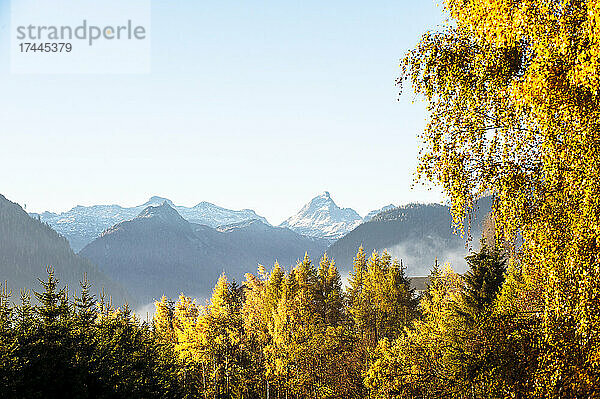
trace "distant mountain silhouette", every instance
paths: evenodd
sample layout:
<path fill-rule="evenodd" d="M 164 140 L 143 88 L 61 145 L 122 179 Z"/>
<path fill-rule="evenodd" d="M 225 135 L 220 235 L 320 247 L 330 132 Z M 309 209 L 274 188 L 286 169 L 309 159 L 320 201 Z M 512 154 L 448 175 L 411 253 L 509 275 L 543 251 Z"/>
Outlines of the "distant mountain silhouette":
<path fill-rule="evenodd" d="M 0 194 L 0 281 L 8 281 L 9 288 L 13 293 L 13 300 L 18 301 L 20 289 L 31 289 L 40 291 L 42 287 L 37 279 L 47 279 L 46 266 L 54 267 L 56 276 L 62 285 L 68 285 L 71 293 L 80 289 L 79 283 L 86 273 L 88 279 L 93 285 L 93 290 L 97 296 L 104 286 L 107 297 L 112 296 L 114 305 L 121 305 L 128 299 L 130 303 L 135 304 L 126 294 L 122 286 L 109 278 L 87 259 L 80 257 L 73 253 L 66 239 L 61 236 L 47 225 L 31 217 L 17 204 L 8 200 Z"/>
<path fill-rule="evenodd" d="M 154 196 L 143 204 L 133 207 L 124 207 L 117 205 L 107 205 L 77 206 L 66 212 L 58 214 L 50 212 L 46 212 L 39 214 L 31 214 L 35 217 L 40 216 L 41 221 L 48 223 L 51 227 L 67 238 L 74 251 L 78 251 L 98 237 L 104 230 L 113 226 L 118 223 L 132 219 L 149 206 L 157 206 L 165 203 L 174 208 L 189 222 L 208 225 L 212 227 L 249 220 L 258 219 L 268 224 L 265 218 L 258 215 L 252 210 L 247 209 L 241 210 L 231 210 L 203 201 L 192 207 L 178 206 L 174 205 L 172 201 L 164 197 Z"/>
<path fill-rule="evenodd" d="M 390 204 L 381 208 L 370 212 L 363 218 L 363 222 L 367 222 L 373 219 L 373 217 L 377 216 L 379 214 L 396 208 L 396 206 L 392 204 Z"/>
<path fill-rule="evenodd" d="M 407 267 L 407 274 L 411 276 L 423 276 L 428 274 L 436 258 L 439 263 L 450 262 L 457 272 L 464 272 L 466 265 L 464 258 L 470 252 L 465 246 L 466 240 L 453 233 L 452 220 L 449 207 L 437 204 L 410 204 L 380 213 L 367 222 L 360 225 L 328 248 L 327 254 L 335 260 L 338 267 L 342 272 L 347 272 L 352 269 L 352 263 L 358 249 L 362 245 L 367 252 L 388 250 L 390 254 L 403 260 L 403 264 Z M 475 218 L 472 222 L 473 248 L 478 248 L 483 222 L 489 214 L 491 209 L 491 198 L 485 198 L 479 201 Z"/>
<path fill-rule="evenodd" d="M 134 220 L 122 222 L 108 229 L 98 238 L 84 248 L 79 254 L 99 265 L 102 271 L 127 287 L 130 292 L 142 302 L 149 302 L 165 294 L 173 298 L 181 293 L 197 297 L 208 297 L 220 273 L 225 272 L 229 276 L 240 281 L 247 272 L 255 272 L 258 264 L 272 265 L 277 259 L 283 266 L 290 266 L 307 251 L 314 257 L 320 256 L 326 249 L 327 241 L 303 236 L 287 229 L 270 226 L 259 220 L 245 221 L 217 228 L 188 222 L 165 201 L 162 205 L 145 208 Z"/>

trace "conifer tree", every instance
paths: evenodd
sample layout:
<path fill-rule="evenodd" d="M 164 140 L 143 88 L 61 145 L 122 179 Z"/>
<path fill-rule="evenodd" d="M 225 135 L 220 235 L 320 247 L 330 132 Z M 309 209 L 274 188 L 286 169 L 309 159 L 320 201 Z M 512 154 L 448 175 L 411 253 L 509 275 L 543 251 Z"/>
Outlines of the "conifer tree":
<path fill-rule="evenodd" d="M 367 341 L 367 346 L 374 347 L 380 338 L 387 337 L 393 339 L 399 335 L 404 327 L 416 314 L 417 303 L 414 298 L 414 293 L 406 276 L 403 266 L 396 261 L 392 261 L 391 256 L 385 251 L 381 256 L 374 250 L 366 265 L 366 269 L 361 278 L 360 294 L 355 287 L 350 311 L 353 316 L 355 324 Z M 356 258 L 361 262 L 362 255 L 360 250 Z"/>
<path fill-rule="evenodd" d="M 73 341 L 73 349 L 74 353 L 73 360 L 74 366 L 78 371 L 82 393 L 82 395 L 94 395 L 101 391 L 101 387 L 98 384 L 98 377 L 101 373 L 97 366 L 96 350 L 98 335 L 97 327 L 95 322 L 97 315 L 97 305 L 93 295 L 89 292 L 92 286 L 84 273 L 83 279 L 80 283 L 80 294 L 74 296 L 74 300 L 72 304 L 73 309 L 70 313 L 72 318 L 71 329 L 71 333 Z"/>
<path fill-rule="evenodd" d="M 36 371 L 34 367 L 34 363 L 28 359 L 37 357 L 37 352 L 33 349 L 37 339 L 37 333 L 36 333 L 38 322 L 36 318 L 35 308 L 31 304 L 31 299 L 29 290 L 20 290 L 20 305 L 15 308 L 15 323 L 14 327 L 15 343 L 15 370 L 12 374 L 16 377 L 13 383 L 13 396 L 33 397 L 39 393 L 38 387 L 35 385 Z"/>
<path fill-rule="evenodd" d="M 169 300 L 167 297 L 163 295 L 160 301 L 155 302 L 155 312 L 153 318 L 153 322 L 154 332 L 162 342 L 174 344 L 176 339 L 174 328 L 174 314 L 175 310 L 173 301 Z"/>
<path fill-rule="evenodd" d="M 353 261 L 353 269 L 350 274 L 350 285 L 348 291 L 348 297 L 350 304 L 352 313 L 354 308 L 358 309 L 364 282 L 364 275 L 366 271 L 367 264 L 366 263 L 366 254 L 362 245 L 361 245 L 358 250 L 357 254 Z"/>
<path fill-rule="evenodd" d="M 70 313 L 66 287 L 59 288 L 59 282 L 55 277 L 53 268 L 47 267 L 48 280 L 40 282 L 44 289 L 41 293 L 35 292 L 36 297 L 40 304 L 34 308 L 40 319 L 35 332 L 32 350 L 36 352 L 36 359 L 31 364 L 30 370 L 34 385 L 41 391 L 50 396 L 59 396 L 63 395 L 74 396 L 79 385 L 75 380 L 77 371 L 71 364 L 71 359 L 73 352 L 73 341 L 70 332 L 72 319 Z"/>
<path fill-rule="evenodd" d="M 463 275 L 464 287 L 462 298 L 462 303 L 468 312 L 472 314 L 478 314 L 490 307 L 498 294 L 504 281 L 506 270 L 506 261 L 496 246 L 490 248 L 482 240 L 480 251 L 465 258 L 470 269 Z"/>
<path fill-rule="evenodd" d="M 317 276 L 317 301 L 319 304 L 319 312 L 324 323 L 332 326 L 336 326 L 344 321 L 343 308 L 343 296 L 341 280 L 339 273 L 335 265 L 335 261 L 329 259 L 325 253 L 320 261 Z"/>

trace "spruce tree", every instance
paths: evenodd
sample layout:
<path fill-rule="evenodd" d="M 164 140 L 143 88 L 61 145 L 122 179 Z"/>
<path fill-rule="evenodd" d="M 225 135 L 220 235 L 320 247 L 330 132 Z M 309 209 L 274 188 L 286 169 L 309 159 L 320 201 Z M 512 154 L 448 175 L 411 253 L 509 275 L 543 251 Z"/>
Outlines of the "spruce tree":
<path fill-rule="evenodd" d="M 464 285 L 462 296 L 462 301 L 463 309 L 473 316 L 479 314 L 491 306 L 504 282 L 506 270 L 506 260 L 499 250 L 496 246 L 490 247 L 485 244 L 482 239 L 480 251 L 465 258 L 468 264 L 469 269 L 463 277 Z"/>
<path fill-rule="evenodd" d="M 33 384 L 38 388 L 39 392 L 51 397 L 68 396 L 76 396 L 79 385 L 76 380 L 77 370 L 72 366 L 73 341 L 70 331 L 73 319 L 70 313 L 66 287 L 59 288 L 59 282 L 55 277 L 53 268 L 47 267 L 48 280 L 40 282 L 45 290 L 41 292 L 33 292 L 40 304 L 34 308 L 39 320 L 35 333 L 35 340 L 32 344 L 32 349 L 37 354 L 32 359 L 30 372 L 33 379 Z"/>

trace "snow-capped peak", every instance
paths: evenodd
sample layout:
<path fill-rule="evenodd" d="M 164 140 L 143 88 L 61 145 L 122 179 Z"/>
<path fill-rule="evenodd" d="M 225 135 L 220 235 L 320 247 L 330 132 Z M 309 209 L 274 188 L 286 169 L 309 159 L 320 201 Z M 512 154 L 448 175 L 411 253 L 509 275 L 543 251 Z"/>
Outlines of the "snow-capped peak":
<path fill-rule="evenodd" d="M 331 240 L 340 238 L 359 224 L 363 220 L 357 212 L 350 208 L 340 208 L 333 200 L 329 192 L 326 191 L 315 197 L 300 210 L 297 214 L 284 221 L 280 226 L 289 228 L 301 234 L 314 237 L 333 239 Z"/>
<path fill-rule="evenodd" d="M 269 225 L 268 221 L 263 217 L 259 215 L 254 211 L 249 209 L 237 210 L 232 210 L 221 207 L 206 201 L 203 201 L 191 208 L 181 207 L 175 207 L 184 218 L 193 223 L 208 225 L 214 227 L 252 220 L 259 220 L 265 224 Z"/>

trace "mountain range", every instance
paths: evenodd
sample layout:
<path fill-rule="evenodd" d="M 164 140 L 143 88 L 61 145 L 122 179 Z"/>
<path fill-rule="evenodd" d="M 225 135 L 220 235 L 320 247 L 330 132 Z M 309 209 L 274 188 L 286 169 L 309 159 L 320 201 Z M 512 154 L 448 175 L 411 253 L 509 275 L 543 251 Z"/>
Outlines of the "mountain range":
<path fill-rule="evenodd" d="M 277 227 L 251 210 L 232 211 L 204 201 L 191 208 L 173 205 L 167 198 L 153 197 L 143 205 L 129 208 L 113 205 L 79 206 L 59 215 L 47 212 L 30 217 L 17 205 L 1 197 L 0 228 L 0 278 L 8 279 L 14 287 L 34 287 L 37 277 L 43 278 L 44 265 L 52 265 L 70 286 L 75 286 L 84 272 L 99 286 L 110 288 L 115 297 L 135 303 L 147 303 L 165 294 L 173 298 L 180 293 L 197 297 L 207 297 L 219 275 L 223 272 L 240 282 L 246 272 L 255 272 L 258 263 L 270 267 L 277 260 L 284 268 L 291 268 L 307 251 L 315 261 L 325 250 L 336 262 L 341 273 L 346 274 L 352 269 L 352 260 L 361 244 L 367 252 L 387 250 L 391 255 L 402 259 L 409 276 L 427 275 L 436 258 L 440 264 L 449 261 L 459 273 L 465 269 L 464 256 L 468 254 L 464 239 L 453 233 L 449 207 L 437 204 L 412 204 L 396 207 L 391 204 L 369 213 L 363 218 L 352 209 L 339 207 L 327 191 L 311 200 L 296 214 Z M 473 237 L 479 235 L 492 205 L 488 197 L 480 201 L 472 226 Z M 72 248 L 82 248 L 78 255 L 73 252 L 64 237 L 68 238 Z"/>
<path fill-rule="evenodd" d="M 38 214 L 32 214 L 32 216 L 39 216 L 41 221 L 46 223 L 69 240 L 72 249 L 77 252 L 96 238 L 105 230 L 120 222 L 133 219 L 142 211 L 149 206 L 159 205 L 166 202 L 173 207 L 186 219 L 191 222 L 216 227 L 227 224 L 256 219 L 268 223 L 264 217 L 257 215 L 254 211 L 247 209 L 237 211 L 223 208 L 208 202 L 201 202 L 192 207 L 177 206 L 171 201 L 163 197 L 153 196 L 144 204 L 132 207 L 123 207 L 119 205 L 107 205 L 77 206 L 66 212 L 59 213 L 45 212 Z"/>
<path fill-rule="evenodd" d="M 149 206 L 161 205 L 165 202 L 174 209 L 185 219 L 191 223 L 206 225 L 215 228 L 222 226 L 254 220 L 259 220 L 268 225 L 267 219 L 259 215 L 252 209 L 235 210 L 227 209 L 208 202 L 203 201 L 192 207 L 178 206 L 168 199 L 160 196 L 153 196 L 146 203 L 132 207 L 125 207 L 118 205 L 101 205 L 83 206 L 79 205 L 65 212 L 60 213 L 44 212 L 40 214 L 32 213 L 34 217 L 39 217 L 42 222 L 46 223 L 62 235 L 67 238 L 73 250 L 77 252 L 98 237 L 107 229 L 121 222 L 131 220 Z M 340 238 L 361 223 L 367 221 L 380 212 L 395 207 L 391 205 L 372 211 L 364 218 L 351 208 L 340 208 L 333 200 L 327 191 L 311 200 L 297 213 L 282 223 L 279 227 L 288 228 L 300 234 L 332 241 Z"/>
<path fill-rule="evenodd" d="M 173 298 L 183 292 L 196 297 L 207 297 L 221 273 L 226 272 L 229 277 L 241 282 L 246 272 L 254 272 L 258 264 L 271 265 L 277 261 L 284 267 L 291 267 L 307 252 L 316 258 L 326 250 L 328 242 L 322 239 L 303 236 L 285 228 L 274 227 L 258 219 L 248 220 L 215 228 L 202 224 L 192 223 L 182 217 L 166 200 L 160 205 L 147 207 L 137 216 L 131 220 L 119 223 L 104 232 L 80 251 L 80 255 L 90 260 L 109 276 L 125 285 L 138 300 L 147 303 L 165 294 Z"/>

